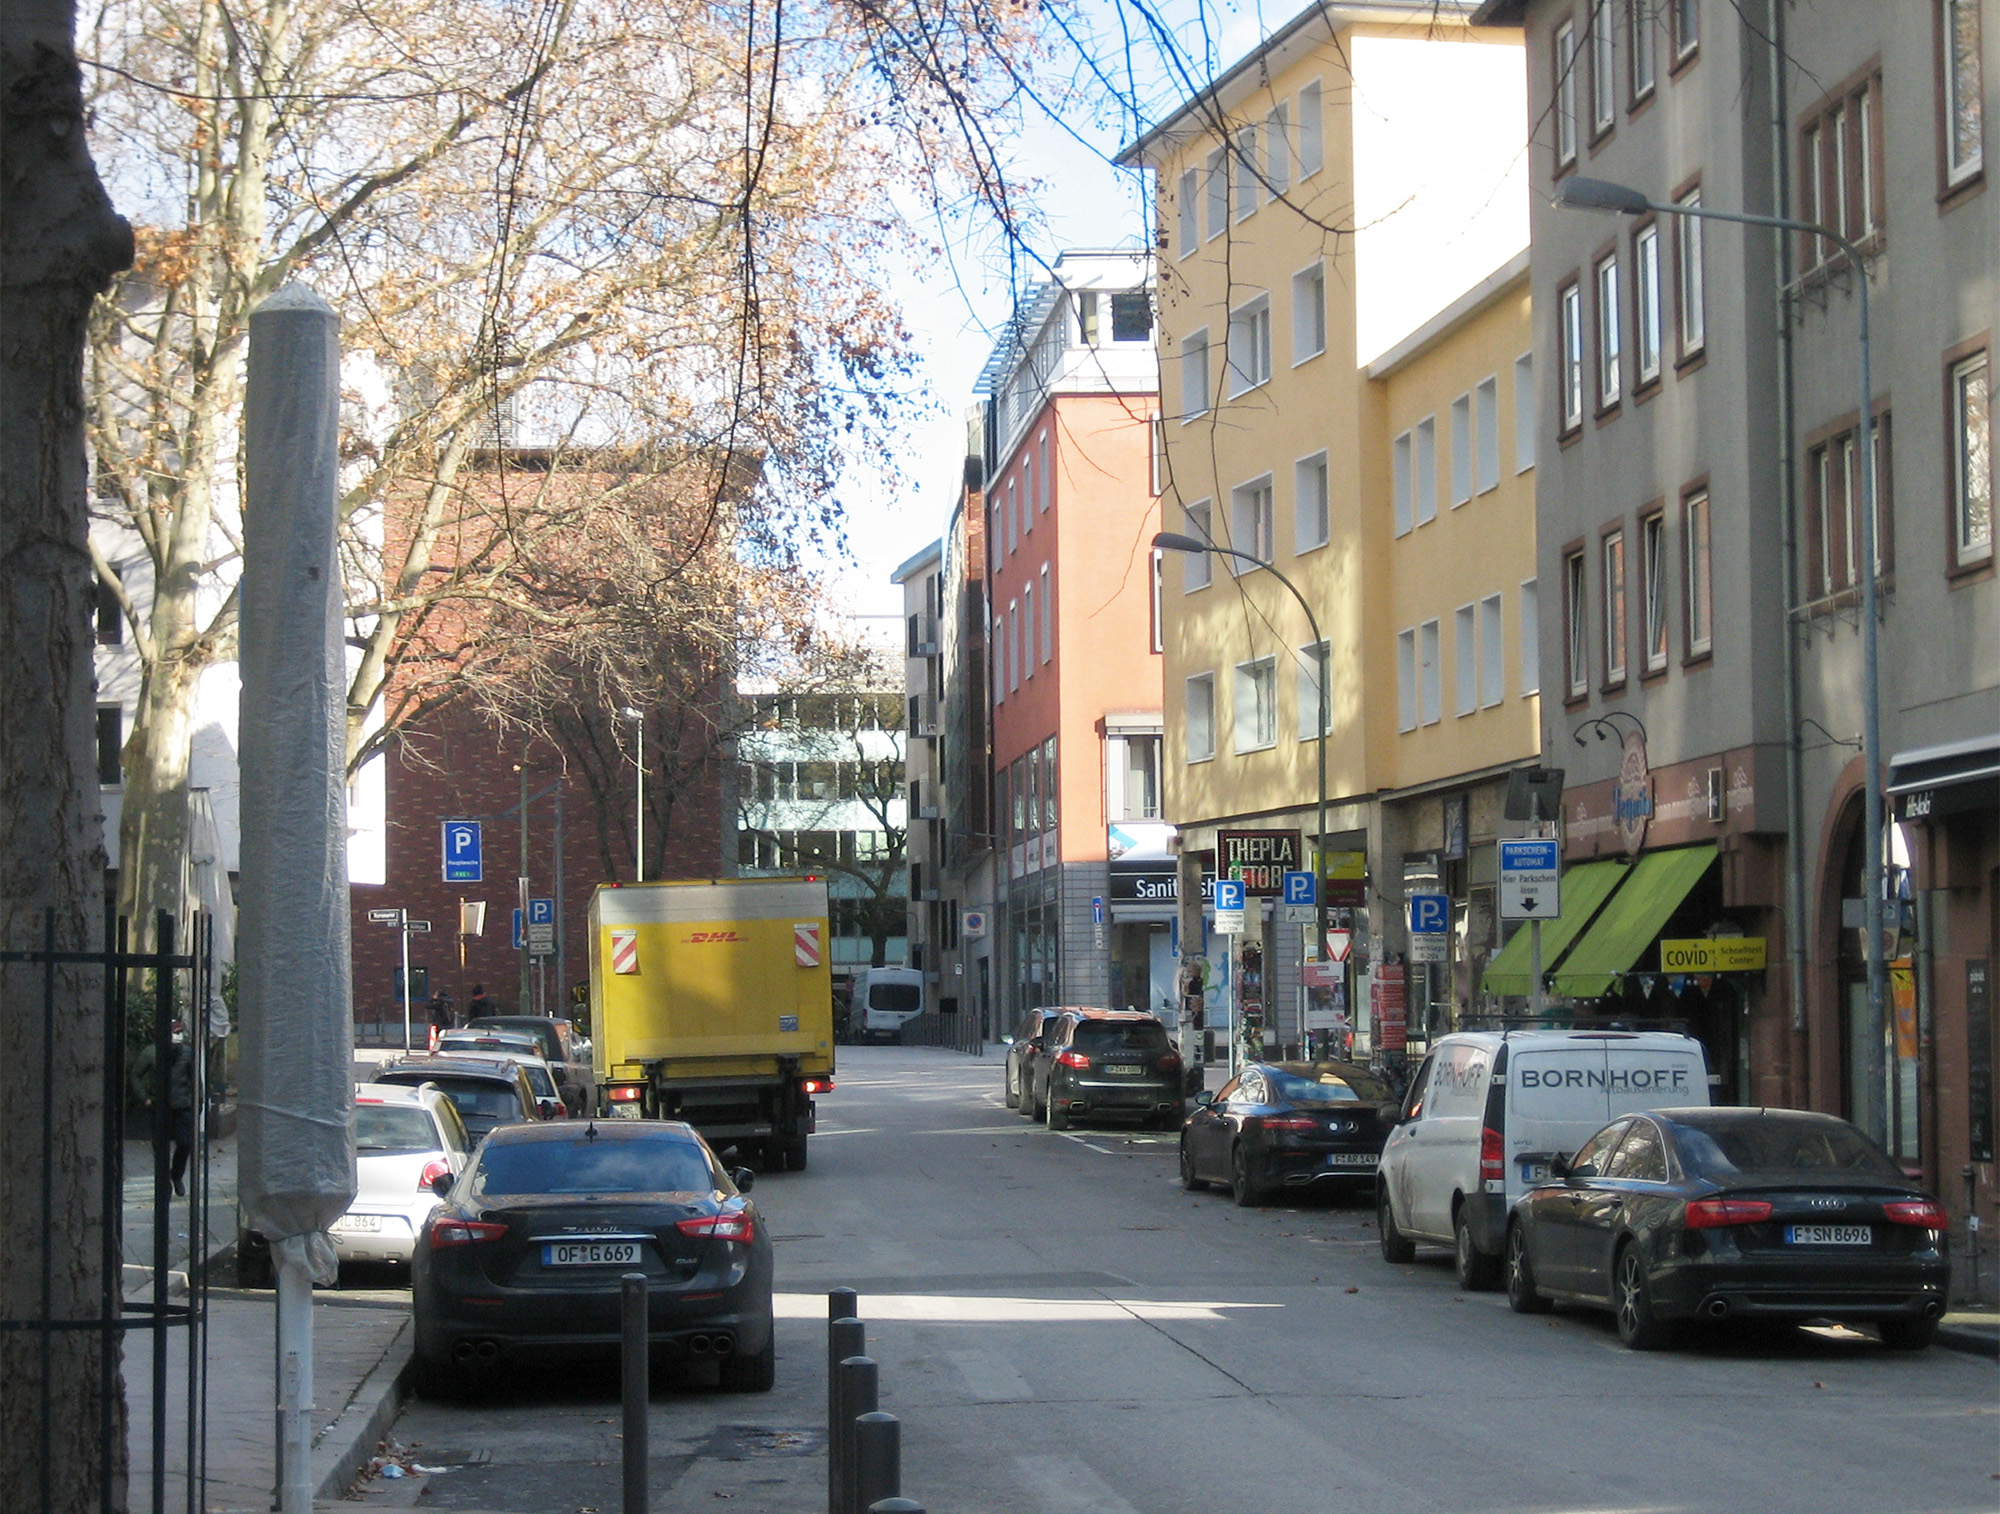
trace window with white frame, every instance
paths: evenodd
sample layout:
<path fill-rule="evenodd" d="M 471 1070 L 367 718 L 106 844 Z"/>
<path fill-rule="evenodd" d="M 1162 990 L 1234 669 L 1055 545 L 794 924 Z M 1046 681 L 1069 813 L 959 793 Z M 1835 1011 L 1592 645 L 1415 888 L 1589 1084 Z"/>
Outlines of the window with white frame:
<path fill-rule="evenodd" d="M 1436 430 L 1434 417 L 1425 417 L 1415 428 L 1414 517 L 1416 524 L 1423 524 L 1436 519 L 1438 498 Z"/>
<path fill-rule="evenodd" d="M 1615 122 L 1616 102 L 1615 22 L 1613 18 L 1611 0 L 1592 0 L 1590 20 L 1590 60 L 1593 136 L 1600 136 L 1610 130 Z"/>
<path fill-rule="evenodd" d="M 1165 467 L 1165 438 L 1163 418 L 1158 412 L 1148 415 L 1149 439 L 1149 493 L 1156 497 L 1161 494 Z"/>
<path fill-rule="evenodd" d="M 1006 617 L 1001 613 L 989 627 L 992 667 L 991 681 L 994 703 L 998 705 L 1005 703 L 1007 686 L 1006 629 Z"/>
<path fill-rule="evenodd" d="M 1558 339 L 1561 367 L 1559 381 L 1559 409 L 1562 431 L 1566 433 L 1582 426 L 1584 392 L 1582 312 L 1579 286 L 1573 280 L 1560 290 L 1558 296 Z"/>
<path fill-rule="evenodd" d="M 1016 550 L 1018 539 L 1018 518 L 1016 512 L 1016 502 L 1017 490 L 1015 480 L 1010 479 L 1006 485 L 1004 511 L 1007 539 L 1007 551 L 1011 554 Z"/>
<path fill-rule="evenodd" d="M 1181 554 L 1183 565 L 1183 592 L 1191 592 L 1208 587 L 1212 580 L 1213 558 L 1211 554 L 1204 552 Z M 1211 502 L 1204 500 L 1185 507 L 1186 533 L 1199 542 L 1213 543 L 1212 510 Z"/>
<path fill-rule="evenodd" d="M 1677 275 L 1681 352 L 1683 359 L 1701 351 L 1705 344 L 1705 317 L 1702 220 L 1696 215 L 1676 215 L 1675 222 Z M 1690 210 L 1700 209 L 1701 195 L 1697 188 L 1676 202 Z"/>
<path fill-rule="evenodd" d="M 1258 192 L 1259 165 L 1257 128 L 1253 125 L 1241 129 L 1234 134 L 1234 159 L 1231 165 L 1234 187 L 1234 219 L 1239 222 L 1247 219 L 1256 212 L 1259 200 Z"/>
<path fill-rule="evenodd" d="M 1505 699 L 1503 617 L 1501 595 L 1495 594 L 1484 598 L 1480 601 L 1480 616 L 1481 702 L 1484 707 L 1496 706 Z"/>
<path fill-rule="evenodd" d="M 1050 508 L 1053 496 L 1053 476 L 1050 464 L 1050 432 L 1045 428 L 1040 434 L 1038 442 L 1040 494 L 1038 500 L 1039 512 L 1046 513 Z"/>
<path fill-rule="evenodd" d="M 1265 186 L 1268 199 L 1276 199 L 1290 188 L 1293 149 L 1288 107 L 1280 101 L 1268 114 L 1265 124 Z"/>
<path fill-rule="evenodd" d="M 1024 445 L 1020 473 L 1021 532 L 1024 537 L 1033 532 L 1035 519 L 1036 474 L 1034 457 Z"/>
<path fill-rule="evenodd" d="M 1654 91 L 1657 75 L 1657 36 L 1658 18 L 1654 6 L 1644 0 L 1627 0 L 1626 10 L 1629 26 L 1629 48 L 1631 101 L 1635 106 L 1650 96 Z"/>
<path fill-rule="evenodd" d="M 1235 669 L 1233 750 L 1239 754 L 1275 746 L 1277 737 L 1275 658 L 1265 657 L 1237 665 Z"/>
<path fill-rule="evenodd" d="M 1577 106 L 1576 47 L 1573 24 L 1566 19 L 1556 27 L 1553 36 L 1553 96 L 1556 169 L 1558 173 L 1575 164 L 1577 153 L 1579 123 Z"/>
<path fill-rule="evenodd" d="M 1949 371 L 1952 461 L 1951 484 L 1953 567 L 1966 566 L 1993 559 L 1993 502 L 1989 368 L 1988 354 L 1983 351 L 1953 364 Z"/>
<path fill-rule="evenodd" d="M 1476 713 L 1478 705 L 1478 681 L 1477 612 L 1475 604 L 1466 604 L 1457 608 L 1454 615 L 1455 714 L 1461 718 Z"/>
<path fill-rule="evenodd" d="M 1224 233 L 1228 225 L 1231 167 L 1227 147 L 1218 147 L 1209 153 L 1205 165 L 1205 190 L 1204 194 L 1206 239 L 1212 240 Z"/>
<path fill-rule="evenodd" d="M 1413 528 L 1413 438 L 1411 432 L 1405 432 L 1395 437 L 1392 448 L 1392 496 L 1394 532 L 1399 537 L 1408 534 Z"/>
<path fill-rule="evenodd" d="M 1200 244 L 1199 174 L 1190 168 L 1180 175 L 1177 206 L 1179 256 L 1185 257 L 1192 253 Z"/>
<path fill-rule="evenodd" d="M 1515 473 L 1525 472 L 1536 465 L 1536 410 L 1532 353 L 1524 353 L 1515 360 L 1513 367 L 1514 437 Z"/>
<path fill-rule="evenodd" d="M 1568 697 L 1573 699 L 1588 695 L 1589 650 L 1585 554 L 1578 550 L 1564 556 L 1565 685 Z"/>
<path fill-rule="evenodd" d="M 1628 610 L 1625 537 L 1622 530 L 1608 533 L 1601 542 L 1604 602 L 1604 642 L 1605 680 L 1608 686 L 1623 683 L 1627 672 Z"/>
<path fill-rule="evenodd" d="M 1419 681 L 1422 724 L 1436 724 L 1441 718 L 1441 667 L 1440 624 L 1437 619 L 1423 622 L 1418 629 Z"/>
<path fill-rule="evenodd" d="M 1700 0 L 1669 0 L 1673 29 L 1673 47 L 1677 63 L 1690 57 L 1698 48 L 1700 33 Z"/>
<path fill-rule="evenodd" d="M 1165 554 L 1164 549 L 1154 549 L 1151 555 L 1150 624 L 1150 650 L 1157 655 L 1163 651 L 1163 565 Z"/>
<path fill-rule="evenodd" d="M 1329 478 L 1327 453 L 1321 452 L 1296 462 L 1294 468 L 1294 554 L 1302 553 L 1325 545 L 1329 538 Z"/>
<path fill-rule="evenodd" d="M 1667 558 L 1664 514 L 1656 513 L 1641 519 L 1641 611 L 1644 670 L 1649 674 L 1665 670 L 1668 658 Z"/>
<path fill-rule="evenodd" d="M 1524 697 L 1539 694 L 1539 602 L 1538 581 L 1531 578 L 1520 583 L 1518 593 L 1518 606 L 1519 688 Z"/>
<path fill-rule="evenodd" d="M 1706 490 L 1689 495 L 1683 506 L 1683 544 L 1686 646 L 1688 657 L 1705 656 L 1713 650 L 1713 617 L 1710 498 Z"/>
<path fill-rule="evenodd" d="M 1230 394 L 1236 396 L 1270 381 L 1272 367 L 1270 302 L 1268 295 L 1261 295 L 1230 312 L 1228 332 L 1228 363 Z"/>
<path fill-rule="evenodd" d="M 1049 563 L 1044 563 L 1040 569 L 1040 660 L 1044 665 L 1052 661 L 1054 649 L 1054 627 L 1053 598 Z"/>
<path fill-rule="evenodd" d="M 1454 398 L 1450 409 L 1451 501 L 1454 508 L 1469 501 L 1473 492 L 1473 448 L 1471 396 L 1467 393 Z"/>
<path fill-rule="evenodd" d="M 1192 763 L 1209 760 L 1215 756 L 1214 689 L 1214 674 L 1209 672 L 1188 677 L 1185 682 L 1184 732 L 1187 762 Z"/>
<path fill-rule="evenodd" d="M 1292 280 L 1292 326 L 1293 362 L 1294 366 L 1324 352 L 1326 341 L 1324 262 L 1316 262 L 1309 267 L 1294 274 Z"/>
<path fill-rule="evenodd" d="M 1474 392 L 1476 447 L 1476 492 L 1484 493 L 1498 487 L 1500 478 L 1499 423 L 1497 408 L 1497 376 L 1489 376 L 1477 385 Z"/>
<path fill-rule="evenodd" d="M 1312 740 L 1330 726 L 1331 713 L 1329 705 L 1324 726 L 1321 721 L 1320 699 L 1330 660 L 1330 645 L 1323 641 L 1316 644 L 1299 647 L 1297 658 L 1297 719 L 1300 742 Z"/>
<path fill-rule="evenodd" d="M 1415 730 L 1418 724 L 1418 685 L 1415 628 L 1401 630 L 1397 635 L 1398 731 L 1407 732 Z"/>
<path fill-rule="evenodd" d="M 1322 116 L 1322 86 L 1317 80 L 1303 86 L 1298 97 L 1297 159 L 1300 178 L 1308 177 L 1320 171 L 1324 162 Z"/>
<path fill-rule="evenodd" d="M 1637 384 L 1642 387 L 1660 378 L 1663 337 L 1660 267 L 1659 229 L 1656 224 L 1648 223 L 1635 232 L 1633 242 L 1635 297 L 1635 359 Z"/>
<path fill-rule="evenodd" d="M 1941 30 L 1944 53 L 1941 70 L 1944 89 L 1944 124 L 1945 174 L 1947 185 L 1955 186 L 1978 174 L 1983 164 L 1983 126 L 1980 0 L 1942 0 Z"/>
<path fill-rule="evenodd" d="M 1273 480 L 1268 476 L 1233 489 L 1231 497 L 1230 544 L 1237 552 L 1246 553 L 1264 563 L 1272 562 L 1275 554 Z M 1256 565 L 1233 556 L 1228 559 L 1231 572 L 1237 576 L 1253 570 Z"/>
<path fill-rule="evenodd" d="M 1183 339 L 1181 355 L 1181 419 L 1185 422 L 1207 412 L 1210 402 L 1209 343 L 1207 330 L 1192 332 Z"/>
<path fill-rule="evenodd" d="M 1595 269 L 1598 388 L 1599 408 L 1607 408 L 1618 403 L 1622 393 L 1622 351 L 1619 291 L 1619 271 L 1616 255 L 1611 255 L 1598 262 Z"/>
<path fill-rule="evenodd" d="M 1018 601 L 1010 601 L 1008 612 L 1008 635 L 1009 691 L 1013 692 L 1018 689 L 1022 673 L 1022 650 L 1019 607 Z"/>
<path fill-rule="evenodd" d="M 1035 608 L 1036 587 L 1032 582 L 1023 587 L 1021 600 L 1024 626 L 1023 664 L 1022 677 L 1031 680 L 1035 675 L 1037 662 L 1035 652 L 1036 623 Z"/>

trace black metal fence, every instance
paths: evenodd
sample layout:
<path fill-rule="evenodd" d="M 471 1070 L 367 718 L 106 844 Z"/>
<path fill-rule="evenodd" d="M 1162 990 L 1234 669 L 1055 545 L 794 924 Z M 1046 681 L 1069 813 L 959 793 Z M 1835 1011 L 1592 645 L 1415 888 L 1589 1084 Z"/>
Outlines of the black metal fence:
<path fill-rule="evenodd" d="M 985 1045 L 978 1014 L 962 1008 L 948 1013 L 929 1009 L 904 1025 L 902 1035 L 903 1044 L 953 1050 L 975 1056 L 984 1056 Z"/>
<path fill-rule="evenodd" d="M 188 1514 L 206 1508 L 206 1366 L 203 1345 L 208 1299 L 203 1270 L 208 1167 L 208 1013 L 213 988 L 212 924 L 204 914 L 193 916 L 186 950 L 177 950 L 177 919 L 163 911 L 157 917 L 150 951 L 132 941 L 127 921 L 106 911 L 104 951 L 59 951 L 56 911 L 48 910 L 39 947 L 0 950 L 0 968 L 41 969 L 40 1046 L 15 1050 L 38 1061 L 41 1123 L 38 1251 L 12 1260 L 38 1271 L 40 1307 L 32 1318 L 0 1320 L 0 1330 L 36 1334 L 39 1405 L 34 1453 L 41 1508 L 53 1507 L 55 1482 L 69 1474 L 55 1463 L 55 1389 L 57 1336 L 76 1331 L 95 1335 L 99 1359 L 97 1407 L 100 1507 L 107 1514 L 126 1507 L 167 1514 L 170 1427 L 178 1417 L 184 1431 L 178 1478 Z M 102 1169 L 96 1200 L 101 1209 L 100 1299 L 95 1315 L 59 1318 L 55 1307 L 57 1171 L 57 1042 L 77 1020 L 66 1006 L 63 967 L 98 968 L 103 998 L 101 1115 Z M 125 1297 L 125 1160 L 129 1098 L 150 1116 L 145 1123 L 152 1154 L 150 1246 L 134 1297 Z M 139 1331 L 150 1334 L 146 1483 L 124 1500 L 114 1473 L 119 1441 L 134 1445 L 136 1428 L 120 1414 L 123 1344 Z M 174 1146 L 186 1147 L 185 1195 L 191 1217 L 184 1299 L 174 1301 Z M 180 1332 L 184 1370 L 170 1399 L 169 1363 L 172 1332 Z M 185 1021 L 185 1040 L 175 1041 L 175 1021 Z"/>

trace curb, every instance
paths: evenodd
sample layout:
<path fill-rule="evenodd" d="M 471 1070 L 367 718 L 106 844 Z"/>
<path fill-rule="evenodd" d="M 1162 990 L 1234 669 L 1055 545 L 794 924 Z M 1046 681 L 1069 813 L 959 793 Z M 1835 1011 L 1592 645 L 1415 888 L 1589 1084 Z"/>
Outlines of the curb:
<path fill-rule="evenodd" d="M 407 1394 L 413 1326 L 406 1317 L 378 1361 L 345 1404 L 315 1437 L 311 1457 L 315 1501 L 340 1501 L 373 1457 L 376 1446 L 397 1418 Z"/>
<path fill-rule="evenodd" d="M 2000 1329 L 1975 1326 L 1940 1324 L 1934 1343 L 1941 1347 L 1965 1353 L 2000 1358 Z"/>

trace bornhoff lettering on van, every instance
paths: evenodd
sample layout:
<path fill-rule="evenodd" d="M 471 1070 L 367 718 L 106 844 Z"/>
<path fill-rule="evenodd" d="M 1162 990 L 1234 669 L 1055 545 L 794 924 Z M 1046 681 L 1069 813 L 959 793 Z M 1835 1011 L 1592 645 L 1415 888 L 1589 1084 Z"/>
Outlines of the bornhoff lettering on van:
<path fill-rule="evenodd" d="M 1588 1088 L 1608 1090 L 1634 1089 L 1664 1090 L 1684 1093 L 1692 1087 L 1687 1066 L 1600 1069 L 1562 1068 L 1538 1068 L 1529 1063 L 1520 1068 L 1520 1086 L 1524 1088 Z"/>

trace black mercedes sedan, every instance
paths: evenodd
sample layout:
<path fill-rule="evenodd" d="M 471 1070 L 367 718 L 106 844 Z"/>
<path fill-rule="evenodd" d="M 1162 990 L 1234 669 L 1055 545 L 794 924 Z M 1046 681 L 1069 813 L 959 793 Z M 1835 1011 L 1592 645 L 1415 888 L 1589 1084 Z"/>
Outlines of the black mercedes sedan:
<path fill-rule="evenodd" d="M 1392 1088 L 1365 1067 L 1342 1061 L 1252 1063 L 1215 1093 L 1199 1092 L 1181 1130 L 1180 1169 L 1183 1186 L 1196 1191 L 1215 1181 L 1228 1185 L 1237 1205 L 1253 1205 L 1275 1188 L 1372 1186 L 1397 1104 Z"/>
<path fill-rule="evenodd" d="M 555 1359 L 615 1353 L 620 1335 L 622 1275 L 638 1271 L 648 1278 L 652 1353 L 661 1363 L 714 1360 L 725 1390 L 759 1392 L 774 1386 L 773 1247 L 762 1218 L 745 1193 L 753 1180 L 749 1171 L 726 1172 L 693 1127 L 678 1122 L 570 1121 L 502 1126 L 489 1134 L 457 1181 L 439 1180 L 444 1197 L 419 1236 L 411 1272 L 419 1385 L 428 1393 L 501 1380 L 522 1367 Z"/>
<path fill-rule="evenodd" d="M 1640 1351 L 1668 1344 L 1681 1320 L 1871 1323 L 1891 1349 L 1918 1349 L 1932 1340 L 1947 1297 L 1946 1212 L 1861 1131 L 1838 1117 L 1805 1111 L 1755 1108 L 1692 1108 L 1643 1112 L 1614 1120 L 1518 1200 L 1509 1219 L 1505 1256 L 1509 1302 L 1518 1313 L 1543 1312 L 1557 1301 L 1611 1309 L 1624 1343 Z"/>

